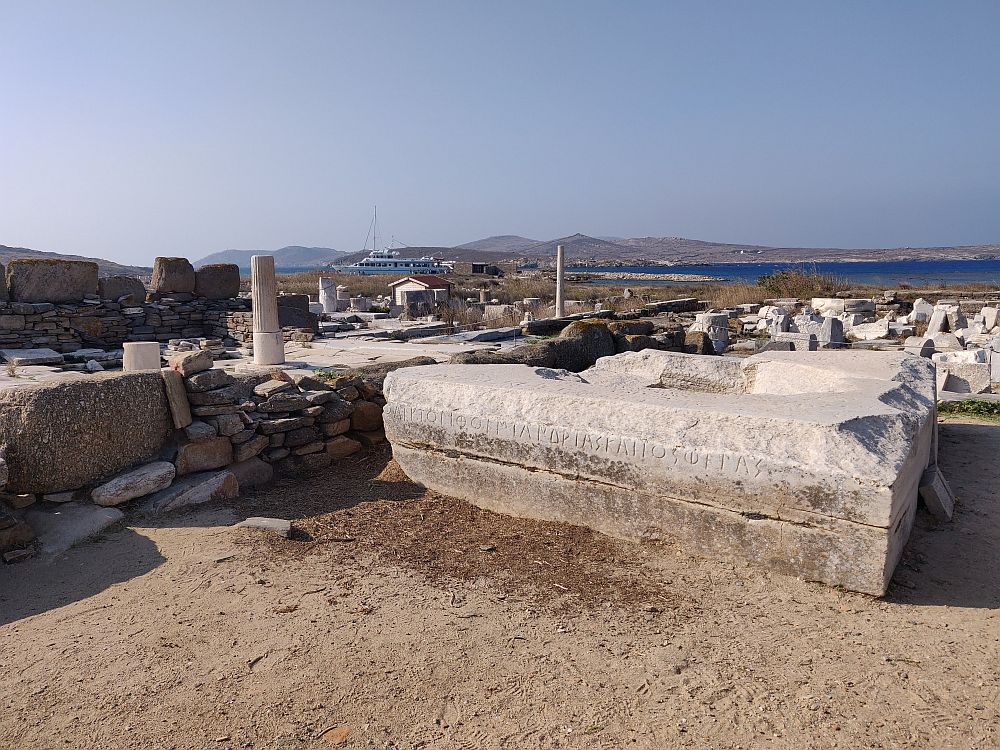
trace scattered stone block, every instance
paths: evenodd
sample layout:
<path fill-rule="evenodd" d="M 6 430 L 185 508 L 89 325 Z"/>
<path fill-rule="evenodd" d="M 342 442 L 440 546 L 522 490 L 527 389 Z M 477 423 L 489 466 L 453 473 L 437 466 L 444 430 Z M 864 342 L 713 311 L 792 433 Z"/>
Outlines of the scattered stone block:
<path fill-rule="evenodd" d="M 73 502 L 55 506 L 33 506 L 25 512 L 25 520 L 34 530 L 41 550 L 44 554 L 51 555 L 61 554 L 77 544 L 99 533 L 108 527 L 124 518 L 124 513 L 116 508 L 98 506 L 88 503 Z"/>
<path fill-rule="evenodd" d="M 162 368 L 160 371 L 173 424 L 176 429 L 182 429 L 188 427 L 193 421 L 188 397 L 181 374 L 170 368 Z"/>
<path fill-rule="evenodd" d="M 178 449 L 177 456 L 174 462 L 178 476 L 220 468 L 228 465 L 234 461 L 233 443 L 226 437 L 221 436 L 196 442 L 182 444 Z"/>
<path fill-rule="evenodd" d="M 579 376 L 531 367 L 439 365 L 399 370 L 386 376 L 385 428 L 396 461 L 411 479 L 431 489 L 502 513 L 581 524 L 627 540 L 670 539 L 698 554 L 752 562 L 776 571 L 876 595 L 883 595 L 912 527 L 921 475 L 932 459 L 935 428 L 934 366 L 930 361 L 900 352 L 819 351 L 757 354 L 744 359 L 712 358 L 649 350 L 603 358 Z"/>
<path fill-rule="evenodd" d="M 780 332 L 772 335 L 775 342 L 787 342 L 792 344 L 795 351 L 816 351 L 818 348 L 818 342 L 815 334 L 809 333 Z"/>
<path fill-rule="evenodd" d="M 97 294 L 98 286 L 98 266 L 95 262 L 42 259 L 15 259 L 8 263 L 6 273 L 6 284 L 11 300 L 26 303 L 47 302 L 51 303 L 82 302 L 87 295 Z"/>
<path fill-rule="evenodd" d="M 155 257 L 150 287 L 153 292 L 160 294 L 185 293 L 191 293 L 195 291 L 196 278 L 194 268 L 187 259 L 174 257 Z"/>
<path fill-rule="evenodd" d="M 912 336 L 905 339 L 903 343 L 904 351 L 910 354 L 927 358 L 931 358 L 935 351 L 935 343 L 933 338 L 918 336 Z"/>
<path fill-rule="evenodd" d="M 143 497 L 166 488 L 171 484 L 176 475 L 175 466 L 169 462 L 156 461 L 119 475 L 94 489 L 91 494 L 92 501 L 101 506 L 117 506 L 137 498 Z"/>
<path fill-rule="evenodd" d="M 141 505 L 141 511 L 147 514 L 156 514 L 176 510 L 180 508 L 212 501 L 232 500 L 239 495 L 239 485 L 235 474 L 228 470 L 192 474 L 179 479 L 171 486 L 146 498 Z"/>
<path fill-rule="evenodd" d="M 250 517 L 243 521 L 235 524 L 234 528 L 248 528 L 271 532 L 277 534 L 286 538 L 290 537 L 292 528 L 290 521 L 282 519 L 262 517 Z"/>
<path fill-rule="evenodd" d="M 990 365 L 986 363 L 952 362 L 948 363 L 938 363 L 938 372 L 946 372 L 947 376 L 942 389 L 950 392 L 975 394 L 984 393 L 989 393 L 991 389 L 991 378 Z"/>
<path fill-rule="evenodd" d="M 195 281 L 194 292 L 195 296 L 216 300 L 235 298 L 239 295 L 240 287 L 240 271 L 237 264 L 208 264 L 200 267 L 195 273 Z"/>
<path fill-rule="evenodd" d="M 920 496 L 928 510 L 936 517 L 943 520 L 951 520 L 954 510 L 955 502 L 954 497 L 949 485 L 937 465 L 933 464 L 926 469 L 922 476 L 919 491 Z"/>

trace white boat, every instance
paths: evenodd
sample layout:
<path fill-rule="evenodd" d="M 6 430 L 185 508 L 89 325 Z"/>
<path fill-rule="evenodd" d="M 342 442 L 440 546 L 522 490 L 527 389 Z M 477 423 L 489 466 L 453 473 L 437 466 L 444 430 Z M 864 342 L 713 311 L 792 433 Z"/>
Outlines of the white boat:
<path fill-rule="evenodd" d="M 333 266 L 332 271 L 353 274 L 391 274 L 402 275 L 425 274 L 445 274 L 453 272 L 453 264 L 440 259 L 428 256 L 417 258 L 401 258 L 398 251 L 387 248 L 378 251 L 375 247 L 378 237 L 377 206 L 373 215 L 373 221 L 369 228 L 369 236 L 372 240 L 372 248 L 367 257 L 353 264 L 345 266 Z M 368 243 L 366 237 L 365 250 Z"/>
<path fill-rule="evenodd" d="M 353 264 L 345 266 L 334 266 L 332 270 L 342 273 L 365 274 L 394 274 L 401 275 L 424 274 L 445 274 L 453 272 L 453 268 L 451 264 L 436 258 L 425 256 L 418 258 L 402 258 L 398 251 L 384 249 L 382 250 L 372 250 L 366 258 Z"/>

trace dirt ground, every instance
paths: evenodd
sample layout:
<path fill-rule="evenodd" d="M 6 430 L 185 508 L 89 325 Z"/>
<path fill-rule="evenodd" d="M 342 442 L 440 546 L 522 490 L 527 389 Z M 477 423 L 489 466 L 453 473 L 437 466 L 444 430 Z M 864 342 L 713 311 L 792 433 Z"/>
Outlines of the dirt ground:
<path fill-rule="evenodd" d="M 1000 425 L 951 420 L 941 426 L 941 464 L 961 502 L 952 524 L 938 524 L 922 513 L 887 598 L 879 600 L 761 571 L 689 557 L 680 548 L 631 546 L 575 527 L 501 517 L 411 485 L 384 453 L 360 458 L 305 482 L 284 482 L 243 498 L 236 509 L 216 507 L 149 522 L 134 519 L 56 558 L 0 567 L 0 748 L 668 748 L 992 748 L 1000 745 Z M 295 537 L 288 540 L 227 526 L 248 514 L 293 518 Z"/>

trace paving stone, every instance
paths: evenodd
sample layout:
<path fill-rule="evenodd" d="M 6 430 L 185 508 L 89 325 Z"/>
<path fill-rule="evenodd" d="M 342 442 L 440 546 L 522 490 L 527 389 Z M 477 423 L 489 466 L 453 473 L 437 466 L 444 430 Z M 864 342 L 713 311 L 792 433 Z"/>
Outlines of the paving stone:
<path fill-rule="evenodd" d="M 18 366 L 57 365 L 65 363 L 63 355 L 49 348 L 37 348 L 33 349 L 0 349 L 0 355 L 4 362 L 8 362 Z"/>
<path fill-rule="evenodd" d="M 116 508 L 98 506 L 90 503 L 73 502 L 60 505 L 41 505 L 33 506 L 25 511 L 25 521 L 33 528 L 42 552 L 48 555 L 60 554 L 75 545 L 102 531 L 109 526 L 124 518 L 124 513 Z"/>
<path fill-rule="evenodd" d="M 292 526 L 290 521 L 282 519 L 262 517 L 250 517 L 243 521 L 235 524 L 234 528 L 248 528 L 271 532 L 287 538 L 291 535 Z"/>

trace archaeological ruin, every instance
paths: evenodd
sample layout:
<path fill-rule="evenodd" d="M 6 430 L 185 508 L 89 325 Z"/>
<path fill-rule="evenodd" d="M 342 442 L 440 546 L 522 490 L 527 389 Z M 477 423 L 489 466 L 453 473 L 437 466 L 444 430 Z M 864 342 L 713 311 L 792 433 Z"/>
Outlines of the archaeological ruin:
<path fill-rule="evenodd" d="M 389 440 L 394 458 L 411 479 L 433 490 L 501 513 L 582 525 L 625 540 L 672 542 L 691 553 L 740 562 L 877 596 L 884 595 L 910 531 L 919 501 L 938 518 L 949 519 L 955 501 L 937 466 L 936 405 L 942 394 L 990 392 L 1000 373 L 998 306 L 982 300 L 901 301 L 888 293 L 881 298 L 779 299 L 712 310 L 696 299 L 645 300 L 617 310 L 566 300 L 561 267 L 553 306 L 537 298 L 500 304 L 481 289 L 473 296 L 421 292 L 420 280 L 393 282 L 374 300 L 321 275 L 316 295 L 278 293 L 273 256 L 253 257 L 249 288 L 234 265 L 194 267 L 184 258 L 157 258 L 150 278 L 98 277 L 96 265 L 84 262 L 15 260 L 5 270 L 0 306 L 0 353 L 9 371 L 0 390 L 3 500 L 0 516 L 0 554 L 7 563 L 61 550 L 68 542 L 60 522 L 92 533 L 132 512 L 155 515 L 214 500 L 235 501 L 241 491 L 270 481 L 275 475 L 302 476 Z M 447 311 L 458 306 L 479 311 L 479 325 L 457 326 Z M 328 366 L 354 350 L 359 369 Z"/>

